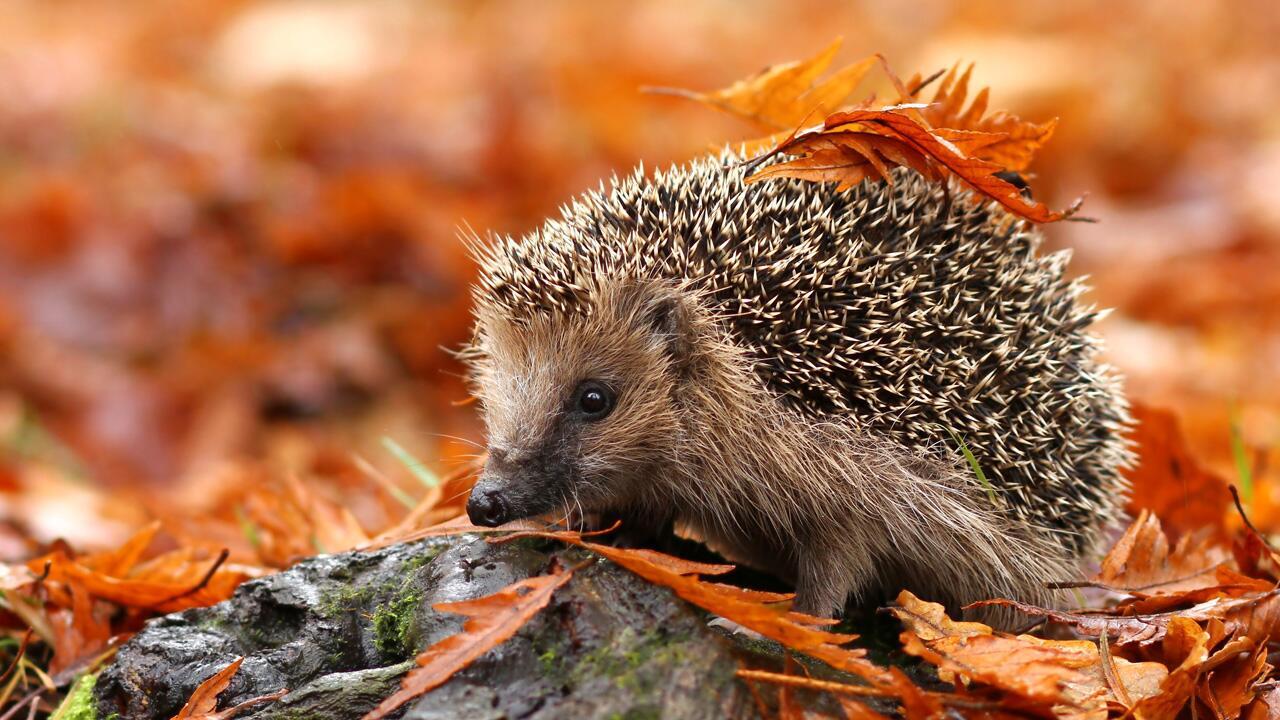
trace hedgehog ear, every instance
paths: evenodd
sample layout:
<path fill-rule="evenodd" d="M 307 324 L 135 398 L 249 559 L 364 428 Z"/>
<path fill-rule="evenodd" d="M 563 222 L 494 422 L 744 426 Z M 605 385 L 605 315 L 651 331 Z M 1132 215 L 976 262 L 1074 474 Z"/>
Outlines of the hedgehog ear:
<path fill-rule="evenodd" d="M 662 340 L 673 365 L 682 374 L 689 367 L 693 354 L 693 318 L 692 313 L 685 300 L 675 292 L 663 291 L 653 295 L 643 307 L 643 317 L 650 331 Z"/>

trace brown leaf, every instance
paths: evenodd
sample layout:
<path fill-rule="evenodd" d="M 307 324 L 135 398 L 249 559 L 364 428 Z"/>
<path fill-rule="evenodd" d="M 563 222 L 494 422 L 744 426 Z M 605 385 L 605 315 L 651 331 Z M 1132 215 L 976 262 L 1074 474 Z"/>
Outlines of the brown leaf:
<path fill-rule="evenodd" d="M 948 133 L 964 132 L 983 136 L 982 144 L 970 149 L 963 148 L 967 155 L 992 162 L 1007 170 L 1023 171 L 1028 167 L 1038 151 L 1053 135 L 1057 123 L 1056 119 L 1039 124 L 1025 121 L 1005 111 L 986 116 L 989 92 L 987 88 L 980 90 L 966 110 L 965 105 L 973 64 L 960 73 L 958 64 L 953 66 L 938 87 L 930 104 L 919 111 L 926 125 L 935 129 L 946 129 Z M 915 98 L 904 98 L 899 102 L 916 102 Z M 955 142 L 955 138 L 939 131 L 942 136 Z M 913 78 L 912 87 L 919 81 Z"/>
<path fill-rule="evenodd" d="M 1159 517 L 1172 535 L 1178 536 L 1203 528 L 1220 528 L 1231 502 L 1226 481 L 1204 467 L 1191 455 L 1176 418 L 1171 412 L 1136 403 L 1131 410 L 1136 422 L 1132 436 L 1140 462 L 1125 473 L 1132 486 L 1129 508 L 1132 515 L 1147 510 Z"/>
<path fill-rule="evenodd" d="M 877 62 L 877 56 L 869 57 L 840 69 L 818 85 L 817 80 L 830 65 L 841 47 L 842 41 L 838 39 L 808 60 L 789 62 L 771 66 L 754 76 L 737 82 L 727 88 L 707 93 L 700 93 L 664 88 L 652 88 L 651 91 L 691 98 L 746 119 L 768 130 L 790 131 L 810 118 L 821 118 L 843 106 L 866 75 Z"/>
<path fill-rule="evenodd" d="M 207 716 L 216 710 L 218 696 L 227 688 L 243 662 L 243 656 L 237 658 L 221 670 L 208 678 L 199 685 L 173 720 L 185 720 Z"/>
<path fill-rule="evenodd" d="M 1172 617 L 1167 626 L 1167 632 L 1163 639 L 1165 657 L 1176 665 L 1160 685 L 1159 692 L 1139 700 L 1132 708 L 1134 716 L 1140 718 L 1171 718 L 1176 716 L 1194 692 L 1198 675 L 1208 657 L 1209 634 L 1193 620 L 1183 617 Z"/>
<path fill-rule="evenodd" d="M 1074 612 L 1053 610 L 1005 599 L 988 600 L 970 604 L 970 608 L 996 606 L 1013 608 L 1034 617 L 1042 617 L 1071 626 L 1081 633 L 1093 637 L 1106 633 L 1118 644 L 1150 645 L 1164 640 L 1171 622 L 1178 618 L 1199 622 L 1221 620 L 1227 632 L 1258 639 L 1268 636 L 1280 626 L 1280 590 L 1271 590 L 1264 593 L 1251 593 L 1234 597 L 1219 596 L 1177 611 L 1125 616 L 1126 608 L 1122 606 L 1108 611 Z"/>
<path fill-rule="evenodd" d="M 1272 667 L 1269 663 L 1266 644 L 1259 644 L 1249 652 L 1242 651 L 1248 648 L 1232 647 L 1233 643 L 1228 643 L 1228 647 L 1218 650 L 1206 665 L 1216 665 L 1207 674 L 1198 691 L 1198 699 L 1220 717 L 1237 717 L 1245 706 L 1254 700 L 1256 683 L 1271 673 Z"/>
<path fill-rule="evenodd" d="M 1053 222 L 1070 216 L 1079 206 L 1079 201 L 1066 211 L 1052 211 L 1047 206 L 1024 197 L 1019 188 L 995 175 L 1004 170 L 1002 166 L 979 158 L 967 157 L 953 144 L 911 118 L 901 107 L 878 110 L 855 110 L 830 114 L 821 128 L 797 133 L 774 149 L 773 154 L 797 155 L 801 157 L 764 168 L 748 178 L 747 183 L 782 176 L 814 181 L 838 181 L 841 188 L 850 187 L 868 177 L 883 176 L 877 162 L 889 158 L 883 148 L 893 145 L 903 160 L 921 157 L 927 161 L 923 170 L 913 162 L 893 162 L 908 166 L 931 178 L 941 171 L 953 175 L 974 191 L 998 202 L 1016 216 L 1039 223 Z M 820 159 L 810 159 L 818 151 L 824 151 Z M 834 153 L 835 147 L 848 152 L 843 155 Z M 886 138 L 873 144 L 869 137 Z"/>
<path fill-rule="evenodd" d="M 461 631 L 434 644 L 417 657 L 417 666 L 404 677 L 398 690 L 364 716 L 364 720 L 376 720 L 387 716 L 409 701 L 437 687 L 485 653 L 510 638 L 549 602 L 554 592 L 572 577 L 572 569 L 561 569 L 550 574 L 525 579 L 514 583 L 493 594 L 473 600 L 435 604 L 436 611 L 462 614 L 468 618 Z"/>
<path fill-rule="evenodd" d="M 216 710 L 218 698 L 228 686 L 243 662 L 244 657 L 238 657 L 227 666 L 200 684 L 173 720 L 228 720 L 248 708 L 279 699 L 287 693 L 286 689 L 253 698 L 221 711 Z"/>
<path fill-rule="evenodd" d="M 519 537 L 546 537 L 582 547 L 608 559 L 653 583 L 669 588 L 682 599 L 778 642 L 789 648 L 822 660 L 835 667 L 858 675 L 876 684 L 894 685 L 899 681 L 888 672 L 865 659 L 865 650 L 840 647 L 857 636 L 829 632 L 815 628 L 829 621 L 775 607 L 772 593 L 762 597 L 747 593 L 723 590 L 724 586 L 702 581 L 696 574 L 697 564 L 653 551 L 618 548 L 586 541 L 575 531 L 555 532 L 522 532 L 498 540 L 505 541 Z"/>
<path fill-rule="evenodd" d="M 924 659 L 939 668 L 939 677 L 954 682 L 976 682 L 1014 694 L 1030 702 L 1047 707 L 1063 706 L 1077 711 L 1076 717 L 1105 717 L 1106 702 L 1119 702 L 1111 686 L 1123 687 L 1126 698 L 1141 698 L 1151 693 L 1168 672 L 1160 663 L 1134 662 L 1115 657 L 1105 666 L 1098 646 L 1090 641 L 1046 640 L 1025 635 L 1015 637 L 997 633 L 982 623 L 952 621 L 939 604 L 922 601 L 904 590 L 891 610 L 906 627 L 901 637 L 906 652 Z"/>
<path fill-rule="evenodd" d="M 1173 594 L 1221 585 L 1217 571 L 1231 563 L 1231 557 L 1225 549 L 1210 546 L 1207 539 L 1201 535 L 1185 535 L 1172 552 L 1159 520 L 1153 514 L 1143 510 L 1102 562 L 1097 582 L 1111 589 L 1139 596 L 1147 596 L 1158 593 Z M 1267 583 L 1250 588 L 1256 590 L 1267 590 Z"/>
<path fill-rule="evenodd" d="M 46 581 L 50 585 L 74 583 L 82 587 L 91 595 L 123 606 L 172 612 L 187 608 L 207 606 L 228 598 L 240 583 L 259 573 L 257 569 L 241 566 L 227 568 L 219 558 L 203 561 L 194 560 L 188 550 L 177 550 L 135 568 L 129 577 L 115 577 L 92 569 L 68 557 L 61 551 L 30 561 L 29 567 L 48 565 L 49 570 Z"/>

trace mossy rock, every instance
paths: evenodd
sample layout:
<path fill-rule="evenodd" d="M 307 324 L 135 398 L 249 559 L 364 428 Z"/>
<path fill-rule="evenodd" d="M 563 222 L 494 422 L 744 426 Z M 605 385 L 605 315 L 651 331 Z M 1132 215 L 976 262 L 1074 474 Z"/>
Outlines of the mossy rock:
<path fill-rule="evenodd" d="M 460 629 L 463 617 L 433 610 L 434 604 L 486 596 L 519 579 L 546 573 L 553 565 L 570 566 L 590 557 L 583 551 L 539 540 L 492 544 L 477 536 L 465 535 L 394 546 L 372 552 L 314 557 L 285 572 L 244 584 L 228 602 L 155 619 L 124 646 L 93 687 L 99 718 L 117 713 L 122 720 L 167 719 L 175 715 L 199 683 L 240 655 L 246 660 L 221 699 L 222 707 L 284 688 L 292 690 L 284 699 L 252 709 L 241 718 L 357 718 L 394 690 L 420 650 Z M 733 674 L 743 661 L 754 667 L 777 665 L 775 652 L 741 643 L 707 626 L 708 615 L 605 560 L 582 566 L 568 584 L 557 591 L 550 604 L 511 639 L 487 653 L 442 686 L 406 705 L 402 718 L 660 718 L 757 717 L 759 711 L 749 689 Z"/>

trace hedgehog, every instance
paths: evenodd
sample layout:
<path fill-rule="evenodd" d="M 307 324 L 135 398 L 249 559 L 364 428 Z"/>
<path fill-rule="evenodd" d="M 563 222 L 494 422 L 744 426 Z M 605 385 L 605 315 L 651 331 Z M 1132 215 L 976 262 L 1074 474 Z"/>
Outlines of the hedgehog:
<path fill-rule="evenodd" d="M 487 458 L 465 508 L 474 525 L 495 527 L 516 519 L 610 517 L 654 539 L 672 531 L 698 538 L 729 559 L 775 574 L 795 587 L 794 610 L 827 617 L 905 589 L 955 607 L 998 596 L 1051 606 L 1060 600 L 1046 585 L 1076 577 L 1123 515 L 1128 414 L 1116 373 L 1098 359 L 1099 341 L 1087 329 L 1102 312 L 1081 302 L 1083 283 L 1063 276 L 1070 252 L 1039 253 L 1042 234 L 993 203 L 977 201 L 960 184 L 930 181 L 900 168 L 886 182 L 866 181 L 840 193 L 830 185 L 783 179 L 746 184 L 742 161 L 727 152 L 649 175 L 642 169 L 581 196 L 538 229 L 519 239 L 503 236 L 469 239 L 480 267 L 474 294 L 475 332 L 464 354 L 487 430 Z"/>

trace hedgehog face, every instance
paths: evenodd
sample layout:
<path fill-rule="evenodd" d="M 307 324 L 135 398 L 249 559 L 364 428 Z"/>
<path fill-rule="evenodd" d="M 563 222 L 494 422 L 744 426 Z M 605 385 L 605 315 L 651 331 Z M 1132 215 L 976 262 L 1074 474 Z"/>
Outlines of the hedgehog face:
<path fill-rule="evenodd" d="M 473 523 L 489 527 L 558 510 L 583 514 L 622 509 L 639 501 L 672 452 L 678 437 L 675 397 L 680 370 L 671 328 L 676 300 L 658 288 L 606 282 L 592 294 L 589 311 L 541 312 L 525 318 L 480 309 L 477 327 L 477 350 L 473 379 L 484 409 L 490 458 L 468 501 L 467 511 Z"/>

